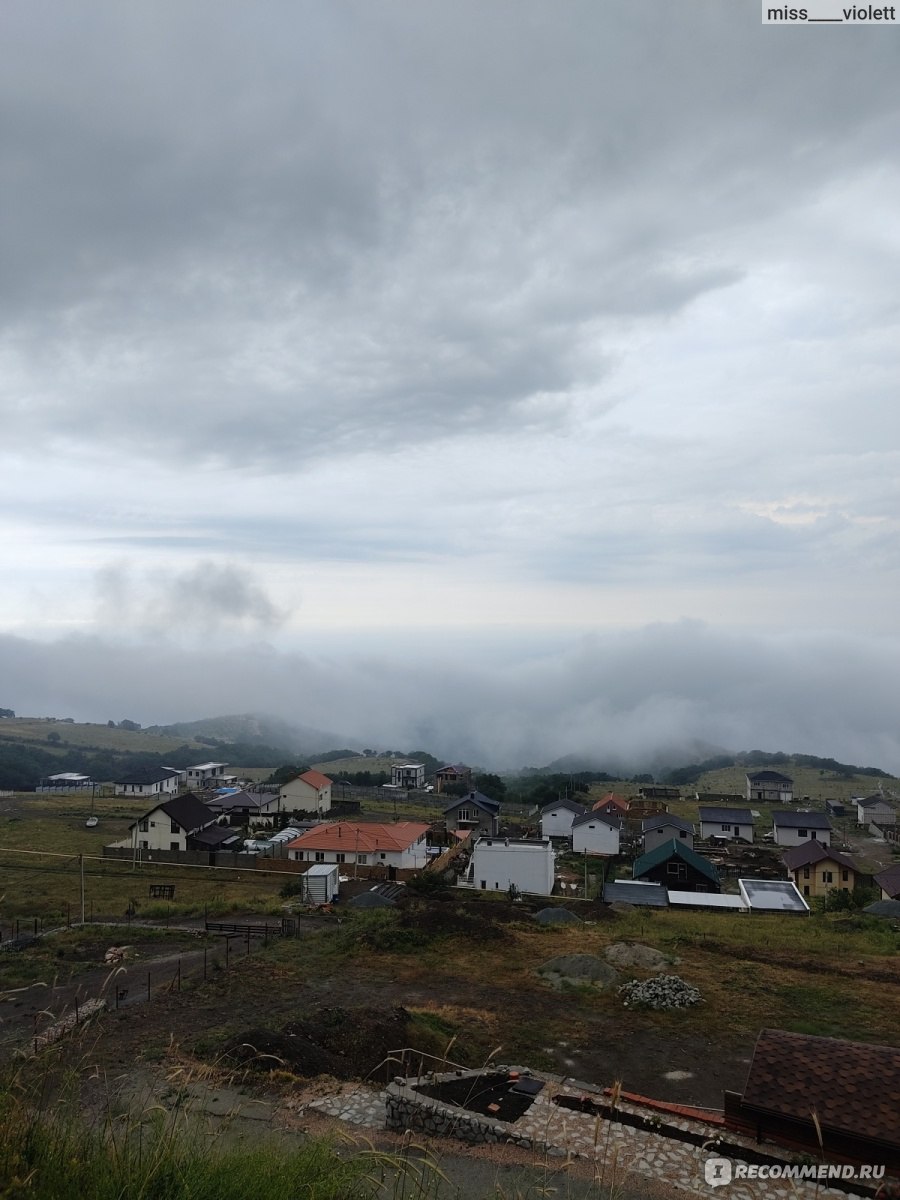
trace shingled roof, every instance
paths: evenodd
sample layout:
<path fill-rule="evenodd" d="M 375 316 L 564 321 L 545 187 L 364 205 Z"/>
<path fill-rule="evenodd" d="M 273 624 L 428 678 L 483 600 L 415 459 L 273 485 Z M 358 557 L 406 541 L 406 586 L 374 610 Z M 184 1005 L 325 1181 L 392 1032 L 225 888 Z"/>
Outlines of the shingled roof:
<path fill-rule="evenodd" d="M 846 869 L 855 871 L 856 867 L 850 859 L 813 839 L 802 844 L 785 850 L 782 856 L 784 863 L 791 871 L 827 860 L 833 862 Z"/>
<path fill-rule="evenodd" d="M 175 796 L 162 801 L 142 815 L 138 822 L 133 822 L 129 828 L 133 829 L 141 821 L 149 818 L 152 813 L 162 811 L 186 833 L 191 834 L 212 824 L 216 819 L 216 815 L 193 793 L 189 792 L 179 796 Z"/>
<path fill-rule="evenodd" d="M 894 1144 L 900 1139 L 900 1048 L 819 1037 L 765 1028 L 757 1039 L 742 1103 L 788 1118 L 810 1121 L 813 1111 L 821 1125 L 828 1145 L 828 1130 Z"/>
<path fill-rule="evenodd" d="M 744 825 L 753 826 L 753 820 L 752 811 L 748 808 L 733 808 L 700 806 L 699 811 L 700 824 L 713 823 Z"/>
<path fill-rule="evenodd" d="M 471 790 L 463 796 L 456 798 L 442 811 L 446 814 L 464 805 L 475 806 L 491 816 L 498 816 L 501 806 L 499 801 L 490 798 L 476 790 Z"/>
<path fill-rule="evenodd" d="M 882 890 L 886 892 L 890 898 L 900 898 L 900 863 L 888 867 L 874 876 L 874 880 Z"/>
<path fill-rule="evenodd" d="M 832 826 L 826 816 L 821 812 L 789 810 L 773 810 L 772 815 L 773 823 L 775 827 L 794 829 L 808 828 L 820 830 L 831 830 Z"/>

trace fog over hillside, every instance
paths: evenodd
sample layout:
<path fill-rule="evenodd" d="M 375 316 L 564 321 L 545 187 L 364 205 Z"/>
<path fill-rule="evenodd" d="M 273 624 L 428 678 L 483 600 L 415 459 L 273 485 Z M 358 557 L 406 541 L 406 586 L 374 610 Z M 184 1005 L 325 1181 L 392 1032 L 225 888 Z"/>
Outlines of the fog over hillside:
<path fill-rule="evenodd" d="M 226 712 L 265 712 L 295 723 L 335 732 L 352 745 L 428 749 L 449 759 L 465 759 L 499 769 L 542 764 L 566 754 L 579 754 L 600 765 L 629 771 L 696 760 L 714 747 L 736 750 L 758 747 L 815 754 L 900 772 L 900 644 L 895 640 L 813 635 L 767 636 L 723 632 L 697 622 L 678 622 L 611 634 L 593 634 L 564 641 L 537 634 L 526 643 L 495 638 L 460 640 L 440 651 L 426 641 L 379 638 L 380 647 L 287 652 L 261 642 L 206 650 L 169 643 L 115 643 L 98 638 L 73 637 L 50 643 L 0 636 L 0 702 L 23 715 L 68 715 L 80 720 L 102 720 L 125 713 L 146 725 L 185 721 Z"/>

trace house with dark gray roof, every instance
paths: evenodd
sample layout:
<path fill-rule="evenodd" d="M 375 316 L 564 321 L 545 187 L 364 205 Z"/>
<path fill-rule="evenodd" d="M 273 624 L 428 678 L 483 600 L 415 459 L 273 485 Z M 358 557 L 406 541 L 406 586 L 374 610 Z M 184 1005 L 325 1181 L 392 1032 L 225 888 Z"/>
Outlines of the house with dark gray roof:
<path fill-rule="evenodd" d="M 247 792 L 246 790 L 233 790 L 214 794 L 204 801 L 209 810 L 218 817 L 225 816 L 231 825 L 271 825 L 281 810 L 281 798 L 280 793 Z"/>
<path fill-rule="evenodd" d="M 477 835 L 496 836 L 499 832 L 500 803 L 475 790 L 471 790 L 464 796 L 456 799 L 442 811 L 448 830 L 475 832 Z"/>
<path fill-rule="evenodd" d="M 673 839 L 640 856 L 633 865 L 632 874 L 635 881 L 653 882 L 682 891 L 720 892 L 721 888 L 718 873 L 709 861 L 677 840 Z"/>
<path fill-rule="evenodd" d="M 873 876 L 874 882 L 881 888 L 881 898 L 886 900 L 893 899 L 900 899 L 900 863 L 896 863 Z"/>
<path fill-rule="evenodd" d="M 692 823 L 672 814 L 665 813 L 649 817 L 642 821 L 641 829 L 642 833 L 643 852 L 647 853 L 672 840 L 678 840 L 693 850 L 694 832 L 694 827 Z"/>
<path fill-rule="evenodd" d="M 784 850 L 783 861 L 795 885 L 804 897 L 824 896 L 833 889 L 852 891 L 858 886 L 858 872 L 852 860 L 826 846 L 818 840 L 812 839 L 802 844 Z"/>
<path fill-rule="evenodd" d="M 113 782 L 116 795 L 141 796 L 150 796 L 175 794 L 179 787 L 181 772 L 173 768 L 159 767 L 145 767 L 136 769 L 123 775 Z"/>
<path fill-rule="evenodd" d="M 862 824 L 876 823 L 880 825 L 897 823 L 897 814 L 891 804 L 882 796 L 877 794 L 863 798 L 857 797 L 851 802 L 856 805 L 857 813 L 857 821 Z"/>
<path fill-rule="evenodd" d="M 772 813 L 776 845 L 782 846 L 798 846 L 813 838 L 825 846 L 831 845 L 832 827 L 827 817 L 822 812 L 786 810 L 779 810 Z"/>
<path fill-rule="evenodd" d="M 814 1157 L 858 1164 L 883 1164 L 889 1171 L 900 1172 L 900 1048 L 764 1028 L 757 1040 L 743 1093 L 724 1092 L 725 1125 L 728 1130 L 789 1147 L 805 1149 Z"/>
<path fill-rule="evenodd" d="M 540 810 L 541 834 L 543 838 L 564 839 L 570 839 L 572 831 L 572 825 L 576 817 L 583 816 L 588 810 L 586 806 L 568 798 L 562 798 L 554 802 L 546 805 Z"/>
<path fill-rule="evenodd" d="M 767 804 L 776 803 L 785 804 L 793 801 L 793 779 L 775 770 L 766 769 L 746 774 L 746 800 Z"/>
<path fill-rule="evenodd" d="M 700 835 L 703 839 L 714 837 L 718 839 L 739 839 L 750 842 L 754 841 L 754 819 L 750 810 L 745 808 L 706 807 L 699 807 Z"/>
<path fill-rule="evenodd" d="M 571 829 L 572 849 L 574 853 L 603 856 L 614 856 L 619 853 L 620 845 L 621 819 L 617 816 L 611 816 L 598 811 L 590 810 L 574 818 Z"/>
<path fill-rule="evenodd" d="M 133 845 L 135 849 L 150 850 L 183 851 L 189 849 L 189 838 L 216 823 L 216 815 L 193 793 L 188 792 L 183 795 L 169 798 L 148 811 L 130 826 L 130 839 L 124 845 Z"/>

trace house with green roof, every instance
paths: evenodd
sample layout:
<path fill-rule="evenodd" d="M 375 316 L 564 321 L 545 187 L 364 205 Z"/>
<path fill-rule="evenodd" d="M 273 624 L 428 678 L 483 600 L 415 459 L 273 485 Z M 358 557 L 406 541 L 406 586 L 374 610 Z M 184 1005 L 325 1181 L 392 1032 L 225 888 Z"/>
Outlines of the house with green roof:
<path fill-rule="evenodd" d="M 633 880 L 657 883 L 681 891 L 709 892 L 718 893 L 722 890 L 717 870 L 705 858 L 679 840 L 673 839 L 638 857 L 633 866 Z"/>

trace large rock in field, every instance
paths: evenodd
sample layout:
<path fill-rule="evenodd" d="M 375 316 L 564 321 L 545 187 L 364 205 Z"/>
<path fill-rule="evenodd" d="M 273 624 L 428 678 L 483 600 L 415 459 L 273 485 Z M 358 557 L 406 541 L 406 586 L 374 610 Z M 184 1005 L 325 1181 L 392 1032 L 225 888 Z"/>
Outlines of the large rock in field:
<path fill-rule="evenodd" d="M 608 962 L 621 969 L 634 968 L 653 972 L 662 970 L 672 963 L 678 963 L 678 959 L 668 958 L 661 952 L 651 947 L 638 944 L 616 943 L 606 948 L 605 955 Z"/>
<path fill-rule="evenodd" d="M 559 955 L 541 965 L 536 973 L 545 978 L 557 989 L 561 989 L 565 983 L 572 985 L 586 985 L 601 989 L 615 986 L 619 981 L 619 974 L 610 966 L 595 956 L 586 954 Z"/>

